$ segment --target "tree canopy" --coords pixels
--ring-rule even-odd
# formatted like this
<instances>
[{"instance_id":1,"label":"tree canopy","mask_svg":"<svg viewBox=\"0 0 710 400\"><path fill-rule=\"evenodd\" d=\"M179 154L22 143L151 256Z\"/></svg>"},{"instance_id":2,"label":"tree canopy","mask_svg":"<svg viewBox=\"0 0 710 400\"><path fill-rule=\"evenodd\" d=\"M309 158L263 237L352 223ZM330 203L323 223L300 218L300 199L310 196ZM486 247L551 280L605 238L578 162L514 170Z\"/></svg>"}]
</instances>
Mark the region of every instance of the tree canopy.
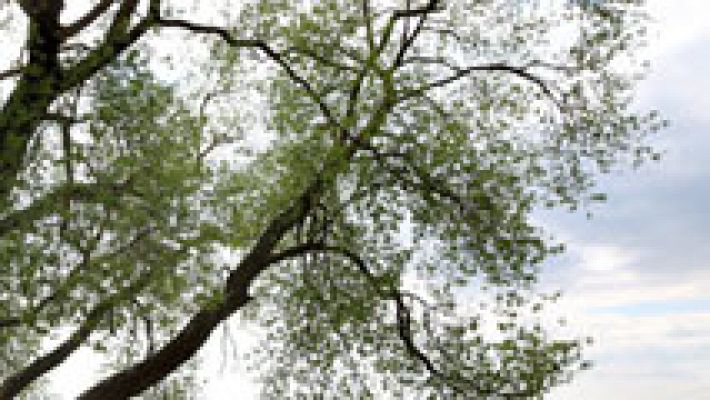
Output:
<instances>
[{"instance_id":1,"label":"tree canopy","mask_svg":"<svg viewBox=\"0 0 710 400\"><path fill-rule=\"evenodd\" d=\"M194 388L188 363L218 326L235 313L262 326L264 336L253 363L262 372L264 397L382 398L539 398L584 365L578 339L554 338L536 317L551 298L534 290L539 264L562 248L529 218L537 206L575 209L603 197L593 191L595 176L619 165L637 164L656 156L645 137L664 125L655 112L639 113L632 105L634 84L646 68L634 56L645 40L646 18L641 0L592 1L418 0L225 1L191 6L180 1L96 0L90 6L47 0L3 1L4 31L21 38L13 64L3 71L0 122L0 399L42 392L42 378L83 345L106 353L112 373L82 394L81 399L120 399L163 392L185 398ZM489 302L462 304L474 293Z\"/></svg>"}]
</instances>

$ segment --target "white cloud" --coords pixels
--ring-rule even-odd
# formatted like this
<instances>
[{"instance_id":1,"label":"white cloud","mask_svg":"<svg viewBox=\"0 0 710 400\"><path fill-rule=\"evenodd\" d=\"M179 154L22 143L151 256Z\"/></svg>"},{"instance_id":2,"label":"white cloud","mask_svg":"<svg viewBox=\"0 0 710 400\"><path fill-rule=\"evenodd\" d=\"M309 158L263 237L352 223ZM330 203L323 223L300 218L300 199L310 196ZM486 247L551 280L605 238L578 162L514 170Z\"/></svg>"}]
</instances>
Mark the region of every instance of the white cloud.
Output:
<instances>
[{"instance_id":1,"label":"white cloud","mask_svg":"<svg viewBox=\"0 0 710 400\"><path fill-rule=\"evenodd\" d=\"M572 324L584 321L584 331L593 335L597 342L588 350L588 356L596 362L592 371L582 372L571 384L553 390L548 400L587 399L623 400L634 399L654 400L681 399L702 399L710 388L707 370L710 363L710 351L707 346L710 341L710 315L706 314L674 315L628 317L608 315L586 316Z\"/></svg>"},{"instance_id":2,"label":"white cloud","mask_svg":"<svg viewBox=\"0 0 710 400\"><path fill-rule=\"evenodd\" d=\"M624 248L611 245L583 245L578 247L579 256L581 261L580 267L587 270L596 271L606 271L617 270L629 265L638 260L639 255L635 251Z\"/></svg>"},{"instance_id":3,"label":"white cloud","mask_svg":"<svg viewBox=\"0 0 710 400\"><path fill-rule=\"evenodd\" d=\"M710 26L707 22L707 17L710 13L710 3L706 0L647 0L647 7L653 19L658 30L658 37L650 45L649 49L652 55L658 56L673 50L700 37L710 35Z\"/></svg>"}]
</instances>

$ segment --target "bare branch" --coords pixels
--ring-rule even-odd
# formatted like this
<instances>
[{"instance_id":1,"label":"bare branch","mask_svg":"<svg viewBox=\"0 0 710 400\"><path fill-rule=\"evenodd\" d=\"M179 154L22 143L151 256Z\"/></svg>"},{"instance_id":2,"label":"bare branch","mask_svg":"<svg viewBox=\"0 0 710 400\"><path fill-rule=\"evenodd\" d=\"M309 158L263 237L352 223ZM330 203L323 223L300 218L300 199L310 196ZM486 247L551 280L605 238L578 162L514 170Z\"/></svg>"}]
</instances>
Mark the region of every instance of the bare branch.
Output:
<instances>
[{"instance_id":1,"label":"bare branch","mask_svg":"<svg viewBox=\"0 0 710 400\"><path fill-rule=\"evenodd\" d=\"M345 123L351 123L355 116L357 100L361 90L363 82L369 71L371 64L375 62L377 56L375 46L374 31L371 14L369 0L363 0L362 5L364 19L369 53L364 62L362 68L356 76L348 97L348 105L345 118L347 122Z\"/></svg>"},{"instance_id":2,"label":"bare branch","mask_svg":"<svg viewBox=\"0 0 710 400\"><path fill-rule=\"evenodd\" d=\"M49 112L45 114L43 120L54 121L60 124L69 124L69 125L85 123L89 122L90 120L89 118L68 116L60 113Z\"/></svg>"},{"instance_id":3,"label":"bare branch","mask_svg":"<svg viewBox=\"0 0 710 400\"><path fill-rule=\"evenodd\" d=\"M379 42L375 46L374 29L372 26L372 18L370 14L369 1L363 1L363 10L366 26L368 39L368 54L366 58L363 62L362 69L356 77L354 81L348 97L348 103L346 115L346 121L352 122L355 116L357 103L364 80L373 69L386 78L386 74L378 64L379 58L389 43L396 23L399 19L398 14L395 12L384 26ZM387 100L382 103L389 103ZM388 94L387 90L384 91Z\"/></svg>"},{"instance_id":4,"label":"bare branch","mask_svg":"<svg viewBox=\"0 0 710 400\"><path fill-rule=\"evenodd\" d=\"M378 64L378 60L390 42L396 23L401 19L429 13L437 10L431 9L429 3L425 8L417 9L398 10L393 13L383 28L379 41L375 46L374 29L372 26L372 19L368 1L363 1L363 8L364 17L366 25L369 53L359 74L355 79L349 95L346 116L347 121L353 120L356 110L356 104L365 78L371 70L375 70L386 81L391 81L391 71L384 71ZM386 98L383 104L390 106L390 100ZM437 3L437 0L431 0L430 3ZM385 94L389 95L389 90L385 90Z\"/></svg>"},{"instance_id":5,"label":"bare branch","mask_svg":"<svg viewBox=\"0 0 710 400\"><path fill-rule=\"evenodd\" d=\"M440 65L445 67L455 72L459 72L463 69L453 64L443 57L439 57L417 56L419 55L405 58L402 60L401 65L405 65L418 63L423 64L431 64Z\"/></svg>"},{"instance_id":6,"label":"bare branch","mask_svg":"<svg viewBox=\"0 0 710 400\"><path fill-rule=\"evenodd\" d=\"M160 19L160 15L162 3L162 0L150 0L148 8L148 18L152 20L156 20Z\"/></svg>"},{"instance_id":7,"label":"bare branch","mask_svg":"<svg viewBox=\"0 0 710 400\"><path fill-rule=\"evenodd\" d=\"M369 48L370 51L374 51L375 44L374 41L374 32L371 13L370 10L370 0L362 0L362 4L363 14L366 30L366 35Z\"/></svg>"},{"instance_id":8,"label":"bare branch","mask_svg":"<svg viewBox=\"0 0 710 400\"><path fill-rule=\"evenodd\" d=\"M333 127L339 128L340 124L323 100L323 99L312 87L309 82L297 74L293 69L284 59L281 55L270 47L264 42L262 42L259 47L262 51L279 65L293 81L302 87L313 101L315 101L324 116Z\"/></svg>"},{"instance_id":9,"label":"bare branch","mask_svg":"<svg viewBox=\"0 0 710 400\"><path fill-rule=\"evenodd\" d=\"M443 11L443 8L440 7L439 0L431 0L423 7L414 9L396 10L394 13L394 17L397 19L410 18L420 16L425 16L432 13L437 12Z\"/></svg>"},{"instance_id":10,"label":"bare branch","mask_svg":"<svg viewBox=\"0 0 710 400\"><path fill-rule=\"evenodd\" d=\"M227 29L215 26L201 24L179 19L169 19L161 18L156 21L156 25L162 27L177 28L187 30L196 33L216 35L219 37L232 47L245 48L259 48L262 42L258 40L250 39L239 39L234 37Z\"/></svg>"},{"instance_id":11,"label":"bare branch","mask_svg":"<svg viewBox=\"0 0 710 400\"><path fill-rule=\"evenodd\" d=\"M0 321L0 329L5 328L9 328L18 326L22 324L22 321L18 318L6 318L1 320Z\"/></svg>"},{"instance_id":12,"label":"bare branch","mask_svg":"<svg viewBox=\"0 0 710 400\"><path fill-rule=\"evenodd\" d=\"M544 80L528 71L528 67L518 67L509 65L502 63L492 63L489 64L473 66L461 69L451 76L428 84L418 88L406 91L398 100L405 101L423 94L432 89L446 86L472 74L479 71L496 72L502 72L509 73L524 79L538 86L543 93L562 111L563 106L555 96L552 91Z\"/></svg>"},{"instance_id":13,"label":"bare branch","mask_svg":"<svg viewBox=\"0 0 710 400\"><path fill-rule=\"evenodd\" d=\"M63 40L65 40L77 34L93 23L95 21L103 14L114 4L116 0L102 0L93 7L90 11L74 22L62 28L61 32Z\"/></svg>"},{"instance_id":14,"label":"bare branch","mask_svg":"<svg viewBox=\"0 0 710 400\"><path fill-rule=\"evenodd\" d=\"M0 73L0 80L2 80L14 77L19 75L23 72L21 68L13 68L8 70L2 71Z\"/></svg>"},{"instance_id":15,"label":"bare branch","mask_svg":"<svg viewBox=\"0 0 710 400\"><path fill-rule=\"evenodd\" d=\"M217 35L228 44L233 47L240 48L255 48L260 50L267 56L278 64L286 73L293 82L299 85L318 106L324 116L332 126L339 127L339 123L320 95L315 91L310 83L296 72L288 63L284 58L282 54L278 52L262 40L254 39L240 39L236 38L226 29L219 27L199 24L184 20L172 19L160 19L156 22L158 26L179 28L198 33Z\"/></svg>"},{"instance_id":16,"label":"bare branch","mask_svg":"<svg viewBox=\"0 0 710 400\"><path fill-rule=\"evenodd\" d=\"M439 2L438 0L429 0L428 4L423 8L421 10L421 16L415 28L412 33L408 35L404 34L404 39L396 56L392 68L395 69L399 68L402 64L403 58L421 32L428 17L431 13L437 11L437 7ZM409 14L412 10L407 9L405 12Z\"/></svg>"},{"instance_id":17,"label":"bare branch","mask_svg":"<svg viewBox=\"0 0 710 400\"><path fill-rule=\"evenodd\" d=\"M401 41L403 43L407 41L408 36L410 33L410 21L409 19L405 19L402 30ZM406 0L406 9L407 11L411 9L412 5L412 3L411 5L412 0Z\"/></svg>"},{"instance_id":18,"label":"bare branch","mask_svg":"<svg viewBox=\"0 0 710 400\"><path fill-rule=\"evenodd\" d=\"M221 145L226 144L233 143L235 139L231 137L216 137L208 145L203 148L201 144L195 160L201 165L208 155L216 148ZM200 104L198 114L198 120L203 128L203 130L207 120L206 111L208 104L219 95L228 94L230 90L224 89L217 90L213 90L207 93L203 98Z\"/></svg>"},{"instance_id":19,"label":"bare branch","mask_svg":"<svg viewBox=\"0 0 710 400\"><path fill-rule=\"evenodd\" d=\"M64 75L64 79L59 84L58 93L64 92L81 84L106 65L115 59L115 57L124 51L144 35L153 24L151 19L147 18L142 20L132 29L128 31L118 29L118 25L115 26L113 30L110 30L102 44L92 51L82 60L69 69ZM126 28L130 14L124 21Z\"/></svg>"}]
</instances>

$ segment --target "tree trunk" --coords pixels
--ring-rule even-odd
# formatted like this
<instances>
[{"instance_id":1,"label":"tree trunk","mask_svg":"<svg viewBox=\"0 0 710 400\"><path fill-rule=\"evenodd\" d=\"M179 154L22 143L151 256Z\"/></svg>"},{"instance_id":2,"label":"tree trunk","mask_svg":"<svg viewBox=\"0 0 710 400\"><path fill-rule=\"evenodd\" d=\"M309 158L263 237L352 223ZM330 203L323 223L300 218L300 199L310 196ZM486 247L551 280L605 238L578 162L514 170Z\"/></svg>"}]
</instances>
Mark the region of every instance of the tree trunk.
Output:
<instances>
[{"instance_id":1,"label":"tree trunk","mask_svg":"<svg viewBox=\"0 0 710 400\"><path fill-rule=\"evenodd\" d=\"M62 7L62 1L33 2L27 11L30 19L27 44L28 46L29 58L27 66L23 68L23 72L18 83L0 113L0 199L7 202L7 197L14 184L18 173L21 169L28 143L43 119L48 107L58 97L61 77L59 58L61 39L59 17Z\"/></svg>"}]
</instances>

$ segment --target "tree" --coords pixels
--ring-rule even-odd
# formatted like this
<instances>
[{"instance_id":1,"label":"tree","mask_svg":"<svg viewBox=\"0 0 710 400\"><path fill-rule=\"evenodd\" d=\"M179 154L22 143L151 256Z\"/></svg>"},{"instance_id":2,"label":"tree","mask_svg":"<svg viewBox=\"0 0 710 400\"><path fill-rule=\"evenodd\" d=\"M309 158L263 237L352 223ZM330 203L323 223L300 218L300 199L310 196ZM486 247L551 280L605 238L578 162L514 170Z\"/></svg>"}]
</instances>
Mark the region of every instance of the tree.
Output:
<instances>
[{"instance_id":1,"label":"tree","mask_svg":"<svg viewBox=\"0 0 710 400\"><path fill-rule=\"evenodd\" d=\"M529 213L538 206L575 208L600 196L591 193L594 175L626 161L639 162L655 155L643 139L663 125L655 113L643 115L631 111L631 93L640 67L633 63L633 51L643 43L645 17L639 0L532 2L441 0L287 2L271 0L224 4L236 15L221 25L182 17L188 10L156 0L100 0L74 22L62 22L63 1L19 0L8 4L20 7L28 33L18 65L1 75L12 83L0 115L0 220L2 399L15 397L87 343L117 356L116 372L82 394L81 399L117 399L145 393L191 359L219 324L235 313L261 322L268 332L260 359L265 367L265 394L277 397L318 392L326 397L371 397L380 392L447 398L526 398L540 396L581 366L578 340L554 340L531 318L545 300L533 292L537 265L559 248L531 223ZM209 42L212 55L201 64L203 80L171 82L160 74L183 63L165 61L154 55L168 29ZM493 292L491 313L456 304L457 292L478 287ZM41 352L43 341L63 326L74 331L51 351ZM263 138L258 152L248 148L258 134Z\"/></svg>"}]
</instances>

